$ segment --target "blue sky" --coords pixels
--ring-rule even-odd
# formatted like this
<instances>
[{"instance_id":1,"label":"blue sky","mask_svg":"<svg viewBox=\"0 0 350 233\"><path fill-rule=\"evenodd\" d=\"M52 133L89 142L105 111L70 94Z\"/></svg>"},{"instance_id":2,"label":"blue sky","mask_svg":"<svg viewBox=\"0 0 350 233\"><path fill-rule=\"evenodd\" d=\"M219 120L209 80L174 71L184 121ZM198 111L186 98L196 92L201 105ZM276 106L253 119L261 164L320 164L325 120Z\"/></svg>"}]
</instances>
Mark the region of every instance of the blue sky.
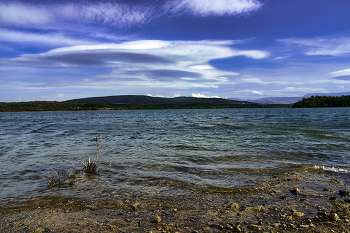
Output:
<instances>
[{"instance_id":1,"label":"blue sky","mask_svg":"<svg viewBox=\"0 0 350 233\"><path fill-rule=\"evenodd\" d=\"M76 98L125 94L161 96L167 97L186 96L255 99L266 97L293 97L302 96L307 93L350 92L350 0L145 0L84 1L52 0L8 0L0 2L0 102L40 100L54 100L61 101Z\"/></svg>"}]
</instances>

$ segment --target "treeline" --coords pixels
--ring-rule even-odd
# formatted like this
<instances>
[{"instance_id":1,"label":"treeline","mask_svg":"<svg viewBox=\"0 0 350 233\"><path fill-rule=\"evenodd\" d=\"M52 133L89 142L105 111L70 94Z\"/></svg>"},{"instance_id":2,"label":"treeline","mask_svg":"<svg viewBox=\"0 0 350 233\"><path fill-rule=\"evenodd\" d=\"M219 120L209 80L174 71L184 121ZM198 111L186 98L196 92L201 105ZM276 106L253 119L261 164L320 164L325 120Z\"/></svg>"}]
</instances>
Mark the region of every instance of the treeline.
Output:
<instances>
[{"instance_id":1,"label":"treeline","mask_svg":"<svg viewBox=\"0 0 350 233\"><path fill-rule=\"evenodd\" d=\"M39 111L78 111L99 110L114 110L119 109L118 107L101 104L89 103L72 103L68 102L46 101L31 101L29 102L14 102L8 103L0 102L0 112L16 112Z\"/></svg>"},{"instance_id":2,"label":"treeline","mask_svg":"<svg viewBox=\"0 0 350 233\"><path fill-rule=\"evenodd\" d=\"M136 110L159 109L205 109L228 108L269 108L290 107L290 105L258 104L254 103L240 104L222 104L200 103L179 104L159 105L111 105L95 103L84 103L68 102L46 101L32 101L28 102L14 102L8 103L0 102L0 112L24 112L47 111L78 111L101 110Z\"/></svg>"},{"instance_id":3,"label":"treeline","mask_svg":"<svg viewBox=\"0 0 350 233\"><path fill-rule=\"evenodd\" d=\"M303 108L322 107L350 107L350 96L348 95L346 96L340 96L336 97L330 96L311 96L311 98L304 98L300 101L296 102L292 107L297 108Z\"/></svg>"}]
</instances>

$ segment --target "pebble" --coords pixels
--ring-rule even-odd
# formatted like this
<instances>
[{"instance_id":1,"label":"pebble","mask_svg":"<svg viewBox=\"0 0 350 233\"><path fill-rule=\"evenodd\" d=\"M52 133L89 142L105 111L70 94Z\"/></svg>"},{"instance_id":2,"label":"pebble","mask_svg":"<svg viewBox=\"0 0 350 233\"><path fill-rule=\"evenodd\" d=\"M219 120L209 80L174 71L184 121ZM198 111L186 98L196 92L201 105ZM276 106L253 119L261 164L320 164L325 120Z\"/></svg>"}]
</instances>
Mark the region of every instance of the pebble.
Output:
<instances>
[{"instance_id":1,"label":"pebble","mask_svg":"<svg viewBox=\"0 0 350 233\"><path fill-rule=\"evenodd\" d=\"M349 191L347 190L339 190L339 195L342 196L350 196Z\"/></svg>"},{"instance_id":2,"label":"pebble","mask_svg":"<svg viewBox=\"0 0 350 233\"><path fill-rule=\"evenodd\" d=\"M157 215L154 219L155 224L156 223L160 223L161 221L161 217Z\"/></svg>"},{"instance_id":3,"label":"pebble","mask_svg":"<svg viewBox=\"0 0 350 233\"><path fill-rule=\"evenodd\" d=\"M37 228L30 233L40 233L44 232L44 229L42 228Z\"/></svg>"},{"instance_id":4,"label":"pebble","mask_svg":"<svg viewBox=\"0 0 350 233\"><path fill-rule=\"evenodd\" d=\"M115 231L117 227L114 225L107 225L106 229L107 227L107 230L114 231Z\"/></svg>"},{"instance_id":5,"label":"pebble","mask_svg":"<svg viewBox=\"0 0 350 233\"><path fill-rule=\"evenodd\" d=\"M136 210L140 208L140 203L136 202L136 203L132 205L133 210Z\"/></svg>"},{"instance_id":6,"label":"pebble","mask_svg":"<svg viewBox=\"0 0 350 233\"><path fill-rule=\"evenodd\" d=\"M227 209L235 211L239 211L240 210L240 206L236 203L232 203L230 204L225 208Z\"/></svg>"},{"instance_id":7,"label":"pebble","mask_svg":"<svg viewBox=\"0 0 350 233\"><path fill-rule=\"evenodd\" d=\"M281 226L281 223L276 223L272 224L272 226L276 228Z\"/></svg>"},{"instance_id":8,"label":"pebble","mask_svg":"<svg viewBox=\"0 0 350 233\"><path fill-rule=\"evenodd\" d=\"M254 231L261 231L264 229L262 227L257 225L252 224L248 226L248 228Z\"/></svg>"},{"instance_id":9,"label":"pebble","mask_svg":"<svg viewBox=\"0 0 350 233\"><path fill-rule=\"evenodd\" d=\"M294 189L290 190L293 194L300 194L300 190L297 188L292 188Z\"/></svg>"},{"instance_id":10,"label":"pebble","mask_svg":"<svg viewBox=\"0 0 350 233\"><path fill-rule=\"evenodd\" d=\"M293 217L295 217L300 218L304 216L304 213L299 212L295 211L293 213Z\"/></svg>"},{"instance_id":11,"label":"pebble","mask_svg":"<svg viewBox=\"0 0 350 233\"><path fill-rule=\"evenodd\" d=\"M256 212L260 212L262 210L263 206L256 206L254 207L249 207L246 209Z\"/></svg>"},{"instance_id":12,"label":"pebble","mask_svg":"<svg viewBox=\"0 0 350 233\"><path fill-rule=\"evenodd\" d=\"M339 221L340 220L339 216L335 213L331 213L329 216L330 220L333 221Z\"/></svg>"},{"instance_id":13,"label":"pebble","mask_svg":"<svg viewBox=\"0 0 350 233\"><path fill-rule=\"evenodd\" d=\"M241 232L242 231L239 225L235 226L233 226L232 229L233 232Z\"/></svg>"}]
</instances>

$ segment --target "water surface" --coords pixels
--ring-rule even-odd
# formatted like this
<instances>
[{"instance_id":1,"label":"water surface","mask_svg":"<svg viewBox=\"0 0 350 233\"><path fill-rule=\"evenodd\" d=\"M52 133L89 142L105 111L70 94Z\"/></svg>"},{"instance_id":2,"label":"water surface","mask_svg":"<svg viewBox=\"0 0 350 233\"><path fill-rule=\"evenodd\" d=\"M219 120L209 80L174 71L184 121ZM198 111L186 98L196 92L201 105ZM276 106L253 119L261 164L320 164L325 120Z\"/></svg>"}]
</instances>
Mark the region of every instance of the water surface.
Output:
<instances>
[{"instance_id":1,"label":"water surface","mask_svg":"<svg viewBox=\"0 0 350 233\"><path fill-rule=\"evenodd\" d=\"M197 110L166 110L53 112L0 113L0 202L23 200L33 197L56 195L71 197L96 198L113 195L180 195L195 189L214 190L252 187L273 174L302 167L334 172L341 174L348 174L350 167L350 131L349 108L303 109L283 108L279 109L219 109ZM73 186L68 185L60 188L47 188L47 176L54 176L56 172L74 173L74 167L82 169L82 162L94 157L96 152L96 144L93 138L100 137L101 147L98 160L99 176L88 176L81 174Z\"/></svg>"}]
</instances>

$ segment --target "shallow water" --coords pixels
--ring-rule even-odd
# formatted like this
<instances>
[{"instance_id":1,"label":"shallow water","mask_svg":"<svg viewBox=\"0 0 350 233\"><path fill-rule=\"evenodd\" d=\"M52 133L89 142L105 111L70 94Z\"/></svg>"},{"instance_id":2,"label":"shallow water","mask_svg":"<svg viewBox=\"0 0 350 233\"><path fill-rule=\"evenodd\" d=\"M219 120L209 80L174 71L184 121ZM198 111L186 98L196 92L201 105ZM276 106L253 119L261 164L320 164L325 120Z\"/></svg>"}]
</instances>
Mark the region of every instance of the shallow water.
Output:
<instances>
[{"instance_id":1,"label":"shallow water","mask_svg":"<svg viewBox=\"0 0 350 233\"><path fill-rule=\"evenodd\" d=\"M94 198L123 195L141 195L162 196L184 194L192 190L222 190L254 186L271 175L289 170L305 168L348 175L350 168L350 122L349 118L350 108L302 109L280 108L282 109L219 109L197 110L158 110L122 111L53 112L0 113L0 203L37 197L56 195L70 197ZM98 160L99 176L78 175L74 185L57 188L47 188L47 176L55 176L56 172L74 173L74 166L78 169L83 167L82 162L94 157L96 152L96 142L92 139L97 136L101 140L101 149Z\"/></svg>"}]
</instances>

